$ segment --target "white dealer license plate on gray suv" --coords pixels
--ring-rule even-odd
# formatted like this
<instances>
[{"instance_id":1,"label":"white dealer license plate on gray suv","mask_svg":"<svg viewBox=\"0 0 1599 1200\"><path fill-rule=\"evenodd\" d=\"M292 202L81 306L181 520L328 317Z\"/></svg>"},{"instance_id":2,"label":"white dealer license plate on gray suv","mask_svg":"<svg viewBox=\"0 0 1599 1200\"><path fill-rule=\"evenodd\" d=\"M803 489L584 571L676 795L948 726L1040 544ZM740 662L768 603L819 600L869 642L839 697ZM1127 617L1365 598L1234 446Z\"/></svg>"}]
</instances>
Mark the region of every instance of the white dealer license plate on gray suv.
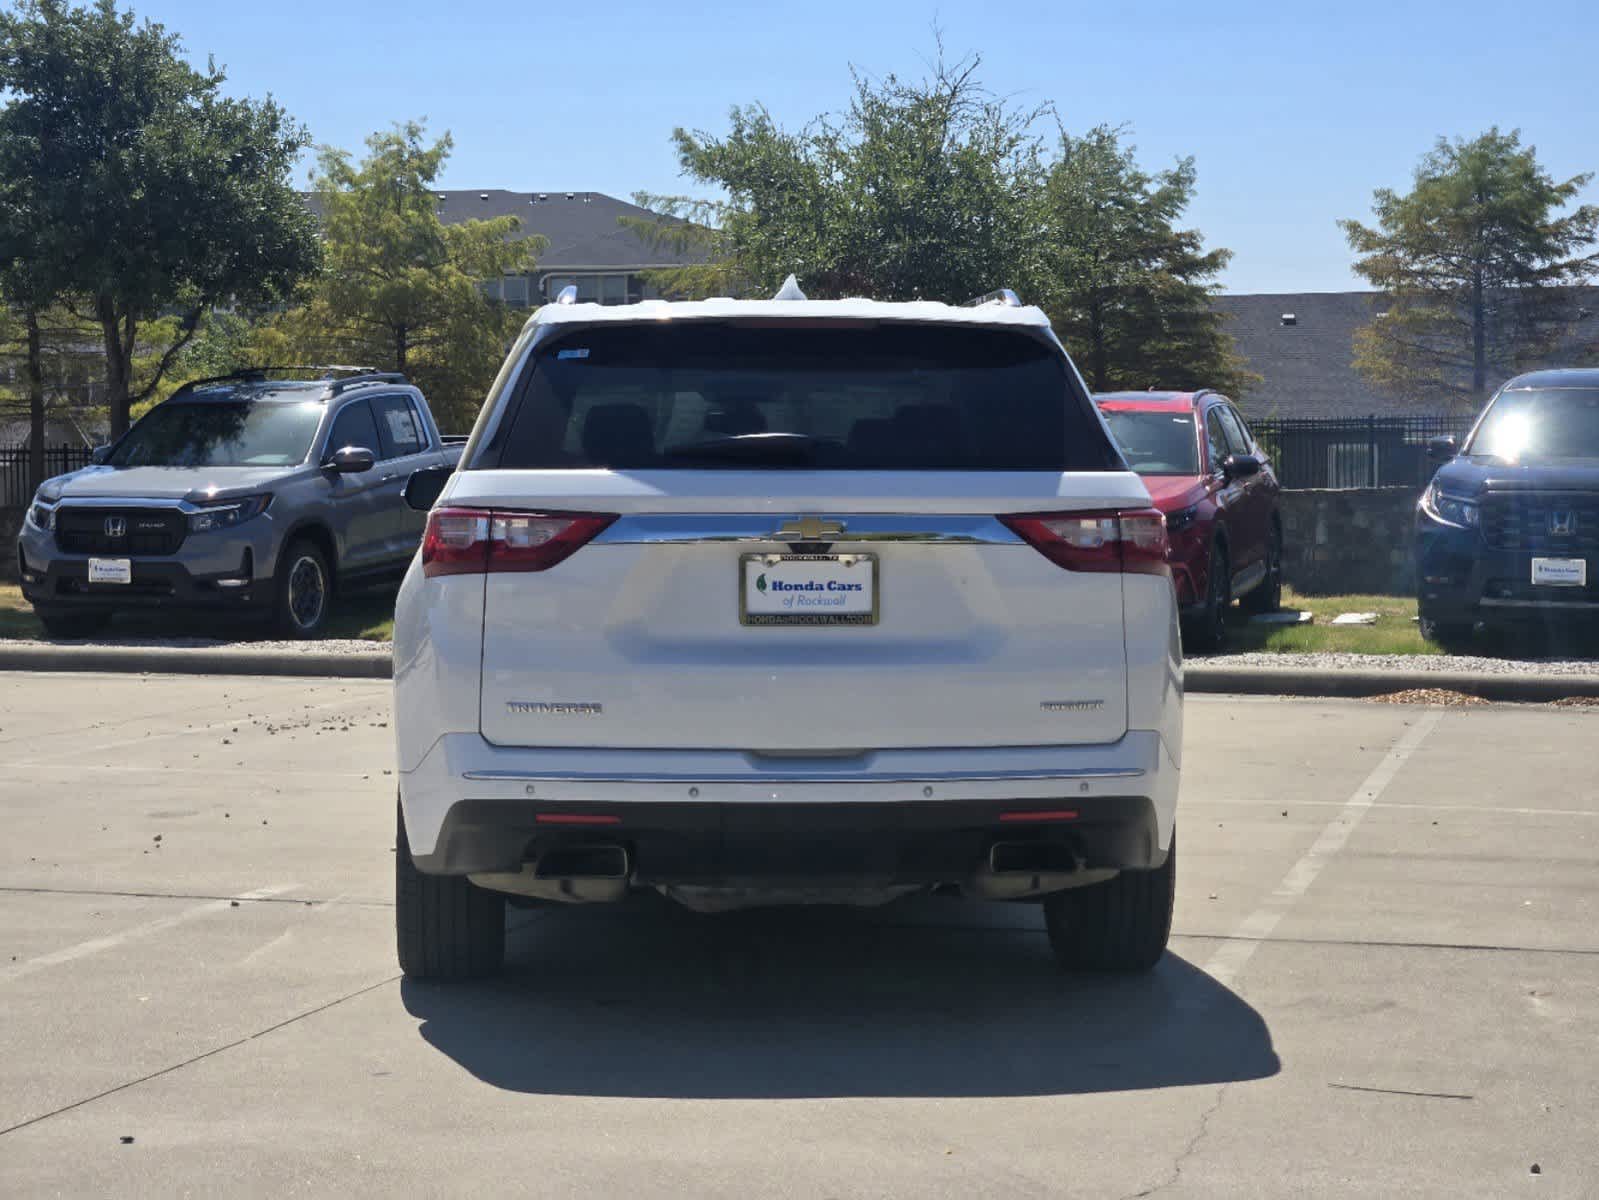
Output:
<instances>
[{"instance_id":1,"label":"white dealer license plate on gray suv","mask_svg":"<svg viewBox=\"0 0 1599 1200\"><path fill-rule=\"evenodd\" d=\"M89 558L87 568L88 582L92 584L131 584L131 559L113 559Z\"/></svg>"},{"instance_id":2,"label":"white dealer license plate on gray suv","mask_svg":"<svg viewBox=\"0 0 1599 1200\"><path fill-rule=\"evenodd\" d=\"M876 625L878 618L878 558L872 554L746 554L741 557L740 621L745 625Z\"/></svg>"}]
</instances>

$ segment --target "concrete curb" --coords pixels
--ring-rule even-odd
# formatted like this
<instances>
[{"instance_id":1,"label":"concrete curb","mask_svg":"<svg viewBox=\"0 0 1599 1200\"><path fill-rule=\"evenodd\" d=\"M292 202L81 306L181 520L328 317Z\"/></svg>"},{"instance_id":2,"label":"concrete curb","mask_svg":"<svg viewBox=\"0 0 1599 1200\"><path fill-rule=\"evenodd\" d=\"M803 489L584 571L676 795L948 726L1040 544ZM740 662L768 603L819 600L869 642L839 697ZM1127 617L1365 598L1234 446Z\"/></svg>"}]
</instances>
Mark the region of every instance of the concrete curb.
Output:
<instances>
[{"instance_id":1,"label":"concrete curb","mask_svg":"<svg viewBox=\"0 0 1599 1200\"><path fill-rule=\"evenodd\" d=\"M387 651L359 652L300 652L199 647L114 647L61 645L39 646L6 646L0 642L0 671L145 673L164 674L292 676L296 677L388 679L392 674L391 656Z\"/></svg>"},{"instance_id":2,"label":"concrete curb","mask_svg":"<svg viewBox=\"0 0 1599 1200\"><path fill-rule=\"evenodd\" d=\"M1403 671L1277 667L1229 667L1190 663L1185 669L1185 688L1188 693L1298 696L1307 697L1366 697L1419 689L1443 689L1481 697L1488 700L1535 703L1575 696L1599 696L1599 674L1569 675L1526 673L1453 672L1440 670Z\"/></svg>"},{"instance_id":3,"label":"concrete curb","mask_svg":"<svg viewBox=\"0 0 1599 1200\"><path fill-rule=\"evenodd\" d=\"M1599 697L1599 672L1588 675L1543 675L1526 672L1497 674L1427 670L1411 671L1211 666L1200 661L1187 664L1184 683L1189 693L1323 697L1366 697L1416 689L1446 689L1497 701L1544 702L1572 696ZM8 646L0 642L0 671L80 672L284 676L323 678L389 679L393 674L389 652L304 652L200 647Z\"/></svg>"}]
</instances>

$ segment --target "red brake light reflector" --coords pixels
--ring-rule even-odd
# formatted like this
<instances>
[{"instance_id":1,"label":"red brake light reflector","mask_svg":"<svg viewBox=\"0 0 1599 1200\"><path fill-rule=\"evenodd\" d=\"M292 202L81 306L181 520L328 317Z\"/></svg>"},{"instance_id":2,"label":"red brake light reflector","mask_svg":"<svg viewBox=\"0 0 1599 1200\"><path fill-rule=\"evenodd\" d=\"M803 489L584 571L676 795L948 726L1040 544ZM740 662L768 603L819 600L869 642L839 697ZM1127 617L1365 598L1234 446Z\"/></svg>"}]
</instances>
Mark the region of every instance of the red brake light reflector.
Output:
<instances>
[{"instance_id":1,"label":"red brake light reflector","mask_svg":"<svg viewBox=\"0 0 1599 1200\"><path fill-rule=\"evenodd\" d=\"M543 571L558 564L609 526L617 517L609 514L538 513L444 507L431 512L421 548L424 573L430 578L438 575Z\"/></svg>"},{"instance_id":2,"label":"red brake light reflector","mask_svg":"<svg viewBox=\"0 0 1599 1200\"><path fill-rule=\"evenodd\" d=\"M1002 813L998 819L1002 822L1034 822L1076 820L1080 813L1076 810L1045 810L1043 811L1023 811Z\"/></svg>"},{"instance_id":3,"label":"red brake light reflector","mask_svg":"<svg viewBox=\"0 0 1599 1200\"><path fill-rule=\"evenodd\" d=\"M537 813L534 821L539 824L582 826L619 825L622 819L614 815L602 814L575 814Z\"/></svg>"}]
</instances>

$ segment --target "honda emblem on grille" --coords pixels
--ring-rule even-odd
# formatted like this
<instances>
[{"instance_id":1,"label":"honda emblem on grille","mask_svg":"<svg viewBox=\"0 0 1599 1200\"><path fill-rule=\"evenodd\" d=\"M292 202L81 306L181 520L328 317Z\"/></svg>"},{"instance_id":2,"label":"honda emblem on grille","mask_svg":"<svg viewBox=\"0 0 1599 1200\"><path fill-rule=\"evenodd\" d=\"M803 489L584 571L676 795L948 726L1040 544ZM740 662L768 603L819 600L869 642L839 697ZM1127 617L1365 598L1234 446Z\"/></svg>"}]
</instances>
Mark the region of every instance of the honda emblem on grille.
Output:
<instances>
[{"instance_id":1,"label":"honda emblem on grille","mask_svg":"<svg viewBox=\"0 0 1599 1200\"><path fill-rule=\"evenodd\" d=\"M107 537L117 539L124 537L127 531L127 520L122 517L107 517L104 522L104 532Z\"/></svg>"},{"instance_id":2,"label":"honda emblem on grille","mask_svg":"<svg viewBox=\"0 0 1599 1200\"><path fill-rule=\"evenodd\" d=\"M1549 513L1548 520L1548 529L1550 534L1556 536L1572 536L1576 531L1576 513L1571 510L1554 510Z\"/></svg>"}]
</instances>

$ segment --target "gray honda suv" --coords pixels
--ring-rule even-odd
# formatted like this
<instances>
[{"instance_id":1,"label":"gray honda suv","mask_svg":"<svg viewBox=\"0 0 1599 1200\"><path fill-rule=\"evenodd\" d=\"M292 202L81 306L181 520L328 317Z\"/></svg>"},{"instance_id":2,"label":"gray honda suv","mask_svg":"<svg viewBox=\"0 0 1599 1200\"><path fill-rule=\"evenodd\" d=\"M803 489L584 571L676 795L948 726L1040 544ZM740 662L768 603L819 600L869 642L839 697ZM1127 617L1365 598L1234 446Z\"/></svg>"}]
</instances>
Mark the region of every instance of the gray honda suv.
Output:
<instances>
[{"instance_id":1,"label":"gray honda suv","mask_svg":"<svg viewBox=\"0 0 1599 1200\"><path fill-rule=\"evenodd\" d=\"M464 439L441 438L422 392L400 375L364 371L338 379L273 378L272 368L190 383L145 415L117 442L96 452L94 465L44 482L29 507L16 551L23 592L52 637L92 636L116 613L141 608L203 609L270 617L280 636L315 637L323 630L337 592L401 575L417 547L425 518L405 505L401 491L414 470L455 465Z\"/></svg>"}]
</instances>

